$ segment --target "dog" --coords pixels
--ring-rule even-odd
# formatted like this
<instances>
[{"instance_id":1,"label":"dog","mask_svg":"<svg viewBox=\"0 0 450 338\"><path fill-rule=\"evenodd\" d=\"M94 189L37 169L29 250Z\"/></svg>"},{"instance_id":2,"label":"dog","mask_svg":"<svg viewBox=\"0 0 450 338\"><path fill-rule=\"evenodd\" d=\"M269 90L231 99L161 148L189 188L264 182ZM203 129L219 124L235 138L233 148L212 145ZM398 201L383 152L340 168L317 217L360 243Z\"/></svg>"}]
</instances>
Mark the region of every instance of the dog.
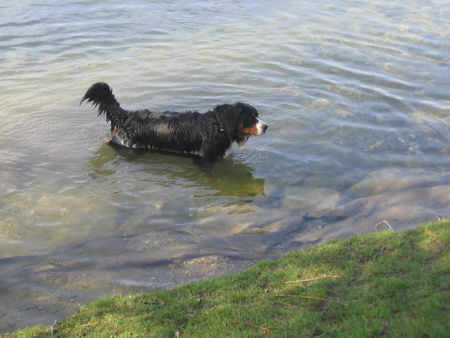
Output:
<instances>
[{"instance_id":1,"label":"dog","mask_svg":"<svg viewBox=\"0 0 450 338\"><path fill-rule=\"evenodd\" d=\"M92 85L87 91L81 100L80 105L85 101L92 103L98 110L98 115L106 114L106 121L111 123L112 143L120 146L147 151L181 154L195 156L212 161L224 158L234 142L240 146L244 145L250 136L258 136L263 134L268 130L268 125L258 118L259 112L249 104L239 102L234 104L226 104L218 105L214 109L202 114L195 111L188 111L184 113L172 112L163 112L159 113L148 110L126 110L121 107L108 84L99 82Z\"/></svg>"}]
</instances>

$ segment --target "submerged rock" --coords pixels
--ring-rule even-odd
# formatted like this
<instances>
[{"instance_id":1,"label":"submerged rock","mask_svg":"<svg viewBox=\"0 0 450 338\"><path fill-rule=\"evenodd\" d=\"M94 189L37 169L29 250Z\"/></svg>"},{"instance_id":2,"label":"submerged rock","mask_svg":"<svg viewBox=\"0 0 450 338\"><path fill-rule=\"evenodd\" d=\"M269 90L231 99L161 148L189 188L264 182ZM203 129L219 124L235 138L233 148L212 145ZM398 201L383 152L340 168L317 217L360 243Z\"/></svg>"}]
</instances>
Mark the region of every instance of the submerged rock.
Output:
<instances>
[{"instance_id":1,"label":"submerged rock","mask_svg":"<svg viewBox=\"0 0 450 338\"><path fill-rule=\"evenodd\" d=\"M285 196L283 200L283 208L291 211L302 212L308 212L332 208L336 207L339 203L341 199L341 195L336 191L324 188L308 187L288 187L284 190Z\"/></svg>"},{"instance_id":2,"label":"submerged rock","mask_svg":"<svg viewBox=\"0 0 450 338\"><path fill-rule=\"evenodd\" d=\"M440 185L433 187L407 189L396 192L388 192L368 197L360 198L335 208L322 210L305 214L302 221L308 223L304 231L299 232L290 238L291 241L319 239L324 240L332 238L344 238L357 233L362 233L375 231L375 225L384 220L388 220L396 231L404 230L435 219L441 216L450 217L450 185Z\"/></svg>"},{"instance_id":3,"label":"submerged rock","mask_svg":"<svg viewBox=\"0 0 450 338\"><path fill-rule=\"evenodd\" d=\"M406 189L420 187L431 186L441 184L446 184L450 183L450 174L448 173L436 174L430 175L429 171L418 169L409 169L385 168L373 172L370 174L363 180L357 183L350 188L349 193L359 196L369 196L383 193L400 191Z\"/></svg>"}]
</instances>

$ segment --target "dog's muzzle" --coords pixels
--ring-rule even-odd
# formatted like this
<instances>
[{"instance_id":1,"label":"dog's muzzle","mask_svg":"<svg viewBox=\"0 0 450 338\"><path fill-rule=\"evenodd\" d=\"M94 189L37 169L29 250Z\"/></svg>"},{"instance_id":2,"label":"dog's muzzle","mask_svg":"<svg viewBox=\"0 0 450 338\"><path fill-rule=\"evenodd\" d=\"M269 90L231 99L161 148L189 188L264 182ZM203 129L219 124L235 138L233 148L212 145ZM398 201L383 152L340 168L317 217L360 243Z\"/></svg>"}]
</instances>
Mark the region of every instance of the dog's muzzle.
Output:
<instances>
[{"instance_id":1,"label":"dog's muzzle","mask_svg":"<svg viewBox=\"0 0 450 338\"><path fill-rule=\"evenodd\" d=\"M263 120L258 119L257 128L258 135L260 135L264 134L267 130L268 129L268 125L262 121Z\"/></svg>"}]
</instances>

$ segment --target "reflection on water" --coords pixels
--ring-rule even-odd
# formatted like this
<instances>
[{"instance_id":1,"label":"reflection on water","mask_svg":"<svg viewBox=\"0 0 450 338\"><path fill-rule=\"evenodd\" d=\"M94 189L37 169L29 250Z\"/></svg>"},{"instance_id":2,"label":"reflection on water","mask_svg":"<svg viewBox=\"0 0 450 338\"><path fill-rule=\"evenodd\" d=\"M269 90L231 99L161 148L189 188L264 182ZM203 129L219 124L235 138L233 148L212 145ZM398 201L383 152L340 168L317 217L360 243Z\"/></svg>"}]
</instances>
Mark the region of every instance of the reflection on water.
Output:
<instances>
[{"instance_id":1,"label":"reflection on water","mask_svg":"<svg viewBox=\"0 0 450 338\"><path fill-rule=\"evenodd\" d=\"M195 0L106 2L69 0L63 2L26 0L3 2L0 6L0 119L0 332L37 323L49 323L79 309L79 304L102 295L158 288L244 269L258 259L274 257L289 250L329 239L374 230L374 225L386 218L398 231L441 216L450 216L450 144L449 5L445 0L392 2L388 1L220 1L204 2ZM87 87L98 80L110 83L123 106L132 109L150 108L156 111L208 110L218 104L242 101L254 105L271 127L265 136L250 139L243 148L234 148L231 157L216 163L210 171L201 170L191 158L153 153L139 154L103 144L109 128L91 107L77 105Z\"/></svg>"},{"instance_id":2,"label":"reflection on water","mask_svg":"<svg viewBox=\"0 0 450 338\"><path fill-rule=\"evenodd\" d=\"M188 156L184 157L167 154L151 153L149 152L143 153L130 149L104 144L94 155L90 162L92 169L90 176L94 179L100 179L103 177L116 174L115 168L120 163L126 161L132 163L131 170L146 173L150 176L155 176L161 179L160 185L165 179L170 178L173 182L182 179L189 179L189 185L183 186L185 188L200 186L207 188L213 192L209 194L216 195L241 197L248 196L264 196L264 178L253 178L253 169L247 164L242 162L231 155L223 160L213 163L206 171L195 164L195 159ZM169 181L164 184L170 184Z\"/></svg>"}]
</instances>

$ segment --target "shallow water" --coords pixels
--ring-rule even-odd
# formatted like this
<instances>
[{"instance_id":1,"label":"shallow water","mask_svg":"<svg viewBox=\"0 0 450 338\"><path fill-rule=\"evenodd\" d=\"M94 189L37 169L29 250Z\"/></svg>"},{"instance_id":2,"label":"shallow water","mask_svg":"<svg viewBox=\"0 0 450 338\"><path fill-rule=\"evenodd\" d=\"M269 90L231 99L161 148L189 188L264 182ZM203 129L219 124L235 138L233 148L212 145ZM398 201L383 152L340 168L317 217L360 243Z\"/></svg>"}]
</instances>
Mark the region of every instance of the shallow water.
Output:
<instances>
[{"instance_id":1,"label":"shallow water","mask_svg":"<svg viewBox=\"0 0 450 338\"><path fill-rule=\"evenodd\" d=\"M435 218L450 216L450 34L450 6L448 1L281 1L105 1L4 1L0 6L0 332L38 323L49 323L77 310L80 304L102 295L160 288L241 270L260 259L277 256L291 249L373 230L376 224L386 218L398 231ZM246 102L255 106L270 127L266 135L251 139L243 148L234 148L231 156L217 163L209 176L205 174L188 158L157 154L142 155L112 148L102 142L109 135L106 123L90 106L78 104L86 89L98 80L109 82L122 106L129 109L148 108L155 110L207 110L221 103Z\"/></svg>"}]
</instances>

